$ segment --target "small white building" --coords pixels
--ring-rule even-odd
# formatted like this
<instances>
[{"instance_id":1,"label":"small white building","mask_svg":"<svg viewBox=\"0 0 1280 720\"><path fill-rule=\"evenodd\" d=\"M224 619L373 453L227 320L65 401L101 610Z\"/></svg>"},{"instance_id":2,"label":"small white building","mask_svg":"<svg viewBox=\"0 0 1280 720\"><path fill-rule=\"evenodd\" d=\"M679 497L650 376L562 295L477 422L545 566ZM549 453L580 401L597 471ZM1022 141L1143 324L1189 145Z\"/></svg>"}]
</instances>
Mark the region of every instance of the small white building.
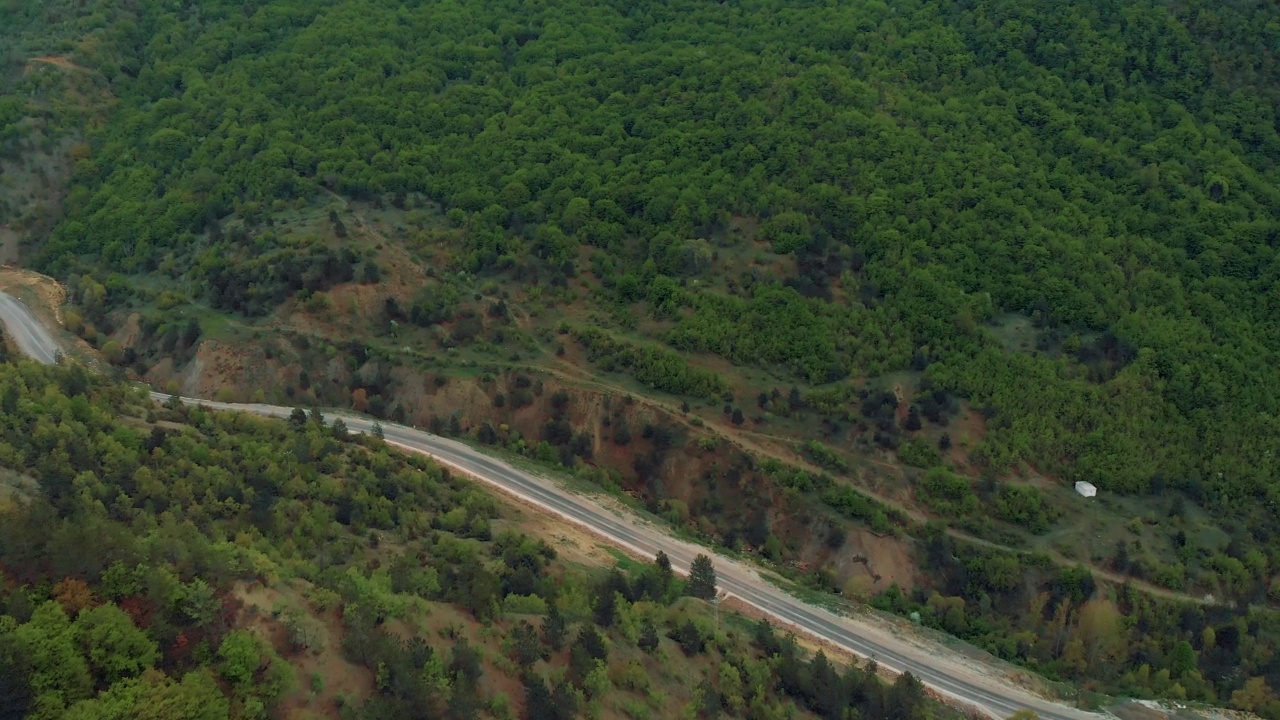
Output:
<instances>
[{"instance_id":1,"label":"small white building","mask_svg":"<svg viewBox=\"0 0 1280 720\"><path fill-rule=\"evenodd\" d=\"M1075 489L1077 493L1084 497L1089 498L1095 497L1097 493L1097 488L1091 483L1083 481L1079 481L1075 483Z\"/></svg>"}]
</instances>

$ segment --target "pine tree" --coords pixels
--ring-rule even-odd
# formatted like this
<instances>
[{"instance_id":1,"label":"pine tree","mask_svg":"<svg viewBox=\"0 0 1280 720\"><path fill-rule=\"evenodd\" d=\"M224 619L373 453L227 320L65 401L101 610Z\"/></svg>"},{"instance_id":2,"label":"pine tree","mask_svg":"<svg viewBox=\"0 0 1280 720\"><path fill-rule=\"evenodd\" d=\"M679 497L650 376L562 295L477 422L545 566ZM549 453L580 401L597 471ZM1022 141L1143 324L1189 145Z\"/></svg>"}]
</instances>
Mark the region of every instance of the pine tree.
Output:
<instances>
[{"instance_id":1,"label":"pine tree","mask_svg":"<svg viewBox=\"0 0 1280 720\"><path fill-rule=\"evenodd\" d=\"M696 625L690 620L686 620L673 631L669 636L679 644L686 655L691 656L701 653L705 648L705 640Z\"/></svg>"},{"instance_id":2,"label":"pine tree","mask_svg":"<svg viewBox=\"0 0 1280 720\"><path fill-rule=\"evenodd\" d=\"M581 628L571 648L568 672L568 677L581 686L586 677L595 667L596 661L603 661L607 660L608 651L604 644L604 639L589 625Z\"/></svg>"},{"instance_id":3,"label":"pine tree","mask_svg":"<svg viewBox=\"0 0 1280 720\"><path fill-rule=\"evenodd\" d=\"M779 651L780 644L776 635L773 627L767 618L762 618L756 625L753 639L756 646L763 651L766 657L771 657Z\"/></svg>"},{"instance_id":4,"label":"pine tree","mask_svg":"<svg viewBox=\"0 0 1280 720\"><path fill-rule=\"evenodd\" d=\"M660 639L658 635L656 626L651 621L646 621L642 626L637 645L644 651L650 653L657 649L659 645Z\"/></svg>"},{"instance_id":5,"label":"pine tree","mask_svg":"<svg viewBox=\"0 0 1280 720\"><path fill-rule=\"evenodd\" d=\"M526 621L521 620L512 631L511 642L512 651L515 659L522 669L527 670L541 658L542 652L536 630Z\"/></svg>"},{"instance_id":6,"label":"pine tree","mask_svg":"<svg viewBox=\"0 0 1280 720\"><path fill-rule=\"evenodd\" d=\"M722 712L722 699L720 693L709 679L704 679L698 688L698 696L701 701L701 706L699 710L700 717L712 720L721 716Z\"/></svg>"},{"instance_id":7,"label":"pine tree","mask_svg":"<svg viewBox=\"0 0 1280 720\"><path fill-rule=\"evenodd\" d=\"M659 551L655 559L656 574L660 591L664 597L658 600L665 599L666 594L670 592L674 579L674 574L670 559L664 552Z\"/></svg>"},{"instance_id":8,"label":"pine tree","mask_svg":"<svg viewBox=\"0 0 1280 720\"><path fill-rule=\"evenodd\" d=\"M811 707L820 715L824 717L837 717L846 701L839 677L823 652L819 652L810 666L813 692Z\"/></svg>"},{"instance_id":9,"label":"pine tree","mask_svg":"<svg viewBox=\"0 0 1280 720\"><path fill-rule=\"evenodd\" d=\"M554 652L560 651L563 647L567 632L566 623L557 606L553 602L549 608L548 613L542 624L543 639L549 648Z\"/></svg>"},{"instance_id":10,"label":"pine tree","mask_svg":"<svg viewBox=\"0 0 1280 720\"><path fill-rule=\"evenodd\" d=\"M710 601L716 597L717 589L717 578L712 561L707 555L699 554L693 561L686 590L688 595Z\"/></svg>"},{"instance_id":11,"label":"pine tree","mask_svg":"<svg viewBox=\"0 0 1280 720\"><path fill-rule=\"evenodd\" d=\"M602 593L619 593L629 602L633 602L638 598L635 594L628 578L621 572L619 568L615 567L610 572L605 581Z\"/></svg>"},{"instance_id":12,"label":"pine tree","mask_svg":"<svg viewBox=\"0 0 1280 720\"><path fill-rule=\"evenodd\" d=\"M562 679L555 686L551 695L551 706L555 714L554 717L558 720L571 720L576 716L579 705L579 696L567 679Z\"/></svg>"},{"instance_id":13,"label":"pine tree","mask_svg":"<svg viewBox=\"0 0 1280 720\"><path fill-rule=\"evenodd\" d=\"M603 592L598 597L593 609L594 620L599 625L606 628L612 626L615 616L617 595L607 588L602 588Z\"/></svg>"},{"instance_id":14,"label":"pine tree","mask_svg":"<svg viewBox=\"0 0 1280 720\"><path fill-rule=\"evenodd\" d=\"M525 681L526 685L525 694L525 713L524 717L528 720L550 720L556 716L552 708L552 700L551 695L542 677L532 673Z\"/></svg>"},{"instance_id":15,"label":"pine tree","mask_svg":"<svg viewBox=\"0 0 1280 720\"><path fill-rule=\"evenodd\" d=\"M909 671L898 676L888 693L886 712L890 717L901 718L905 720L915 720L923 715L923 707L925 699L924 688L921 682Z\"/></svg>"},{"instance_id":16,"label":"pine tree","mask_svg":"<svg viewBox=\"0 0 1280 720\"><path fill-rule=\"evenodd\" d=\"M608 651L602 636L589 626L580 629L574 646L580 646L592 660L603 660L607 659Z\"/></svg>"}]
</instances>

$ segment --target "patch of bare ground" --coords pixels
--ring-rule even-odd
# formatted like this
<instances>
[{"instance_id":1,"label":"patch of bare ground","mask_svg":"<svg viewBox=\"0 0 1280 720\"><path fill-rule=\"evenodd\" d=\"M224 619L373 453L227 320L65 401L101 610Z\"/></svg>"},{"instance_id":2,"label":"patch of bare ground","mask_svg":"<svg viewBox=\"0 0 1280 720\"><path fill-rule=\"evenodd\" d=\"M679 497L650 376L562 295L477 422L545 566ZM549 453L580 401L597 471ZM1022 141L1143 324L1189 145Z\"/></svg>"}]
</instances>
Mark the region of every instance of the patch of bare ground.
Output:
<instances>
[{"instance_id":1,"label":"patch of bare ground","mask_svg":"<svg viewBox=\"0 0 1280 720\"><path fill-rule=\"evenodd\" d=\"M173 359L166 357L150 367L141 379L153 387L166 392L180 392L180 386L176 379L177 371Z\"/></svg>"},{"instance_id":2,"label":"patch of bare ground","mask_svg":"<svg viewBox=\"0 0 1280 720\"><path fill-rule=\"evenodd\" d=\"M142 333L140 322L141 315L137 313L132 313L126 318L125 322L121 324L111 336L111 339L115 341L125 348L136 346L141 339Z\"/></svg>"},{"instance_id":3,"label":"patch of bare ground","mask_svg":"<svg viewBox=\"0 0 1280 720\"><path fill-rule=\"evenodd\" d=\"M372 235L381 247L376 252L377 262L383 273L377 283L347 282L317 294L323 296L326 309L314 310L293 299L282 305L272 317L271 325L336 337L361 337L368 334L371 319L381 317L387 298L393 299L403 307L407 307L419 290L433 282L420 265L410 257L399 244L387 241L380 235Z\"/></svg>"},{"instance_id":4,"label":"patch of bare ground","mask_svg":"<svg viewBox=\"0 0 1280 720\"><path fill-rule=\"evenodd\" d=\"M51 66L66 70L78 72L89 72L88 69L78 65L65 56L39 56L28 59L24 70L24 74L28 74L42 66Z\"/></svg>"},{"instance_id":5,"label":"patch of bare ground","mask_svg":"<svg viewBox=\"0 0 1280 720\"><path fill-rule=\"evenodd\" d=\"M339 697L361 698L374 691L374 678L370 671L343 658L340 650L344 631L339 612L335 609L316 613L298 589L281 583L268 586L257 583L239 583L233 589L233 595L244 604L239 624L249 629L271 644L296 669L298 682L294 691L281 702L280 718L339 717ZM306 612L323 625L328 639L322 648L314 651L295 652L291 647L284 627L275 617L276 610L288 606ZM311 679L317 675L321 681L314 685Z\"/></svg>"},{"instance_id":6,"label":"patch of bare ground","mask_svg":"<svg viewBox=\"0 0 1280 720\"><path fill-rule=\"evenodd\" d=\"M70 355L96 369L103 369L106 365L100 358L98 351L86 341L64 330L62 308L67 298L67 290L54 279L29 270L8 266L0 266L0 290L20 299L44 325L54 331Z\"/></svg>"},{"instance_id":7,"label":"patch of bare ground","mask_svg":"<svg viewBox=\"0 0 1280 720\"><path fill-rule=\"evenodd\" d=\"M140 429L145 432L149 432L157 427L179 432L186 430L189 426L183 424L168 421L148 422L142 418L121 415L116 418L120 424Z\"/></svg>"},{"instance_id":8,"label":"patch of bare ground","mask_svg":"<svg viewBox=\"0 0 1280 720\"><path fill-rule=\"evenodd\" d=\"M909 399L903 386L901 383L895 383L892 388L892 392L897 401L896 415L897 421L900 426L904 424L909 414Z\"/></svg>"},{"instance_id":9,"label":"patch of bare ground","mask_svg":"<svg viewBox=\"0 0 1280 720\"><path fill-rule=\"evenodd\" d=\"M565 374L588 380L592 379L590 373L582 368L589 367L589 361L585 349L579 344L573 341L566 336L558 336L555 342L564 348L563 354L557 354L555 362L556 366L561 369Z\"/></svg>"},{"instance_id":10,"label":"patch of bare ground","mask_svg":"<svg viewBox=\"0 0 1280 720\"><path fill-rule=\"evenodd\" d=\"M829 278L829 289L831 294L832 302L839 306L843 306L851 302L857 289L857 284L856 279L852 284L852 288L846 287L842 277Z\"/></svg>"},{"instance_id":11,"label":"patch of bare ground","mask_svg":"<svg viewBox=\"0 0 1280 720\"><path fill-rule=\"evenodd\" d=\"M480 420L494 422L501 416L506 416L508 425L521 427L535 422L539 423L546 418L538 415L538 408L536 404L524 408L512 410L508 413L495 413L494 402L486 391L477 382L449 380L442 386L437 384L437 375L430 373L413 373L407 378L408 382L416 391L411 396L420 401L419 411L411 416L420 424L425 424L431 415L445 416L456 411L468 420L464 425L478 424ZM425 413L420 410L425 406L431 410Z\"/></svg>"},{"instance_id":12,"label":"patch of bare ground","mask_svg":"<svg viewBox=\"0 0 1280 720\"><path fill-rule=\"evenodd\" d=\"M856 527L849 531L844 545L836 551L830 551L825 564L840 582L842 587L873 594L883 591L896 584L905 592L911 592L922 577L911 556L910 545L891 535L880 536L864 528ZM810 541L806 555L820 556L824 552L825 539L815 538Z\"/></svg>"},{"instance_id":13,"label":"patch of bare ground","mask_svg":"<svg viewBox=\"0 0 1280 720\"><path fill-rule=\"evenodd\" d=\"M270 347L262 342L241 343L210 339L201 342L193 358L183 367L177 368L166 358L148 371L145 379L158 387L171 388L174 383L183 395L229 401L253 401L264 399L268 393L279 387L282 376L292 382L297 382L297 368L283 367L272 357ZM324 369L312 370L320 374Z\"/></svg>"},{"instance_id":14,"label":"patch of bare ground","mask_svg":"<svg viewBox=\"0 0 1280 720\"><path fill-rule=\"evenodd\" d=\"M968 453L986 436L986 422L982 414L970 408L967 408L953 419L949 425L951 438L953 443L946 456L947 460L958 468L969 467Z\"/></svg>"},{"instance_id":15,"label":"patch of bare ground","mask_svg":"<svg viewBox=\"0 0 1280 720\"><path fill-rule=\"evenodd\" d=\"M1057 479L1041 472L1033 466L1027 465L1027 472L1020 477L1022 481L1039 489L1048 491L1063 487L1065 483Z\"/></svg>"},{"instance_id":16,"label":"patch of bare ground","mask_svg":"<svg viewBox=\"0 0 1280 720\"><path fill-rule=\"evenodd\" d=\"M494 521L495 529L510 527L530 536L544 540L556 551L558 558L570 563L593 567L605 567L614 565L614 556L607 552L599 538L584 531L577 525L564 522L553 516L504 494L494 494L505 511L499 514L503 519Z\"/></svg>"},{"instance_id":17,"label":"patch of bare ground","mask_svg":"<svg viewBox=\"0 0 1280 720\"><path fill-rule=\"evenodd\" d=\"M500 694L505 695L513 706L519 704L524 694L524 685L518 678L512 676L510 666L500 667L503 658L502 639L515 621L512 617L497 625L485 627L480 625L470 616L454 606L443 604L433 604L428 615L414 620L420 630L415 631L396 620L389 621L385 627L391 632L406 640L414 636L421 636L439 652L447 652L448 646L458 639L465 639L470 646L480 651L483 658L480 684L483 695L490 697Z\"/></svg>"},{"instance_id":18,"label":"patch of bare ground","mask_svg":"<svg viewBox=\"0 0 1280 720\"><path fill-rule=\"evenodd\" d=\"M708 370L719 374L726 379L734 378L740 371L729 361L720 356L703 353L682 353L682 355L692 366ZM735 394L745 401L754 398L754 394L749 387L735 387ZM744 407L744 412L749 412L749 408Z\"/></svg>"},{"instance_id":19,"label":"patch of bare ground","mask_svg":"<svg viewBox=\"0 0 1280 720\"><path fill-rule=\"evenodd\" d=\"M759 218L752 216L732 215L729 222L730 231L738 233L746 239L751 240L755 238L759 224Z\"/></svg>"},{"instance_id":20,"label":"patch of bare ground","mask_svg":"<svg viewBox=\"0 0 1280 720\"><path fill-rule=\"evenodd\" d=\"M39 316L51 317L60 326L63 322L61 308L66 301L67 295L66 289L54 279L26 269L5 265L0 268L0 289L26 301L31 310Z\"/></svg>"}]
</instances>

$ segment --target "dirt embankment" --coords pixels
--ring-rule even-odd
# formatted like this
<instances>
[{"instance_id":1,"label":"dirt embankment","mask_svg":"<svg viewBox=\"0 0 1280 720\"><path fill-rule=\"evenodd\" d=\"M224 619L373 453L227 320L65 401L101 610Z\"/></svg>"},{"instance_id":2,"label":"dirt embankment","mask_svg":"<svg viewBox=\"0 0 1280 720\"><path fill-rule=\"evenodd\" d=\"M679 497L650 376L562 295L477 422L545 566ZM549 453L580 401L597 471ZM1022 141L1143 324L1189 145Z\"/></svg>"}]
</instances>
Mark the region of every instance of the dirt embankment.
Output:
<instances>
[{"instance_id":1,"label":"dirt embankment","mask_svg":"<svg viewBox=\"0 0 1280 720\"><path fill-rule=\"evenodd\" d=\"M62 309L67 300L67 292L65 287L52 278L32 271L10 266L0 266L0 290L21 300L48 327L55 332L70 356L96 369L102 368L99 353L85 341L64 330Z\"/></svg>"},{"instance_id":2,"label":"dirt embankment","mask_svg":"<svg viewBox=\"0 0 1280 720\"><path fill-rule=\"evenodd\" d=\"M580 457L588 435L587 463L608 472L621 489L656 511L701 534L737 543L745 549L762 552L770 535L777 537L784 561L803 567L824 567L839 585L860 594L878 592L895 583L908 590L920 580L908 543L894 536L880 537L861 527L832 518L787 495L763 475L748 452L709 429L697 427L681 414L604 389L582 387L566 377L529 371L464 379L402 367L385 371L391 390L382 394L391 401L382 411L414 426L476 435L485 425L491 440L508 445L522 439L527 447L547 440L556 450L575 443ZM278 339L249 343L203 342L183 368L164 360L149 371L144 379L187 395L232 400L351 406L366 403L366 395L350 389L357 374L366 378L378 372L372 365L352 370L340 353L329 357L314 347L304 353ZM281 398L281 388L291 388L292 396Z\"/></svg>"},{"instance_id":3,"label":"dirt embankment","mask_svg":"<svg viewBox=\"0 0 1280 720\"><path fill-rule=\"evenodd\" d=\"M59 327L63 322L61 309L67 298L66 288L50 277L28 270L3 264L0 268L0 289L23 300L39 316L51 317Z\"/></svg>"}]
</instances>

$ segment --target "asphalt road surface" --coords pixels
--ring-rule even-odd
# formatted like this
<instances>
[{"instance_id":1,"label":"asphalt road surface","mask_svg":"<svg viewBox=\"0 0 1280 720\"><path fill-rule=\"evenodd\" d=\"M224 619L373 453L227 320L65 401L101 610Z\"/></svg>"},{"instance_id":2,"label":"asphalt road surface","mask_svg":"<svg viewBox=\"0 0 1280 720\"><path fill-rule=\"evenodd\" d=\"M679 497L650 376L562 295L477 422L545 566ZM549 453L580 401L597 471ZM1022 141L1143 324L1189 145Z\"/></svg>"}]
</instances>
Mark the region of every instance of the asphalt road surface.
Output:
<instances>
[{"instance_id":1,"label":"asphalt road surface","mask_svg":"<svg viewBox=\"0 0 1280 720\"><path fill-rule=\"evenodd\" d=\"M24 354L45 364L50 364L54 362L61 346L41 323L34 316L24 304L6 293L0 292L0 317L9 335Z\"/></svg>"},{"instance_id":2,"label":"asphalt road surface","mask_svg":"<svg viewBox=\"0 0 1280 720\"><path fill-rule=\"evenodd\" d=\"M401 425L381 423L385 440L406 450L429 455L442 464L570 521L626 550L650 558L663 550L677 569L686 572L698 552L713 556L721 591L792 628L863 657L872 658L888 669L911 673L936 692L998 718L1006 718L1018 710L1029 709L1048 720L1095 720L1101 716L1039 698L976 669L970 673L958 668L954 659L941 659L948 653L901 640L882 630L870 631L855 619L846 618L804 602L768 583L751 566L673 537L662 528L574 494L553 482L488 456L464 444ZM0 292L0 318L24 354L45 363L53 362L61 346L52 334L17 300ZM294 408L257 404L237 404L182 398L183 402L216 409L287 418ZM341 418L353 432L372 432L374 420L333 413L327 419ZM168 401L171 395L152 391L151 397L158 402Z\"/></svg>"}]
</instances>

